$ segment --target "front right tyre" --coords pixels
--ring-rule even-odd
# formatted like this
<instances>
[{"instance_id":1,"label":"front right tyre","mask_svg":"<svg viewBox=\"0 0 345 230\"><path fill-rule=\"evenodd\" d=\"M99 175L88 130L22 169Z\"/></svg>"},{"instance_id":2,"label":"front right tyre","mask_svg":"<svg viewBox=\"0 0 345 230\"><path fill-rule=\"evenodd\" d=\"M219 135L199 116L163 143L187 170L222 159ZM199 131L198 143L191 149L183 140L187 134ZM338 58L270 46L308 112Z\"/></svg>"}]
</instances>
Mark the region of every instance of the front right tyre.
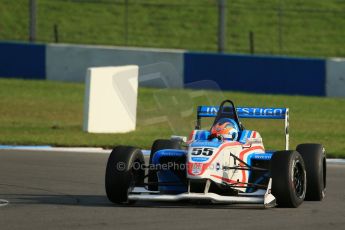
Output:
<instances>
[{"instance_id":1,"label":"front right tyre","mask_svg":"<svg viewBox=\"0 0 345 230\"><path fill-rule=\"evenodd\" d=\"M128 195L135 186L144 184L145 171L144 167L144 159L143 154L140 149L134 147L126 146L118 146L113 149L109 157L106 168L105 182L106 194L108 198L111 202L120 204L127 203L132 203L128 201Z\"/></svg>"}]
</instances>

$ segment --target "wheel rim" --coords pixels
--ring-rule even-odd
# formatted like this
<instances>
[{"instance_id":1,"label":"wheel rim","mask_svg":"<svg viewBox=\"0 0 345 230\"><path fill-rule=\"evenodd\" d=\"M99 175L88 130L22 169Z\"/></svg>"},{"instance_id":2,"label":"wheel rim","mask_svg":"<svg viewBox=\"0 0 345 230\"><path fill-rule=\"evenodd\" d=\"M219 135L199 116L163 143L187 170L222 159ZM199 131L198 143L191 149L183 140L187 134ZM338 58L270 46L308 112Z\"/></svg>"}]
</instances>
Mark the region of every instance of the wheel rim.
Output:
<instances>
[{"instance_id":1,"label":"wheel rim","mask_svg":"<svg viewBox=\"0 0 345 230\"><path fill-rule=\"evenodd\" d=\"M298 198L303 198L303 197L305 193L305 174L301 162L297 161L294 166L293 171L293 181L295 193Z\"/></svg>"},{"instance_id":2,"label":"wheel rim","mask_svg":"<svg viewBox=\"0 0 345 230\"><path fill-rule=\"evenodd\" d=\"M142 177L140 173L140 171L141 169L137 167L141 167L142 163L139 161L135 161L131 169L130 173L130 177L129 192L131 192L134 188L136 185L140 184Z\"/></svg>"}]
</instances>

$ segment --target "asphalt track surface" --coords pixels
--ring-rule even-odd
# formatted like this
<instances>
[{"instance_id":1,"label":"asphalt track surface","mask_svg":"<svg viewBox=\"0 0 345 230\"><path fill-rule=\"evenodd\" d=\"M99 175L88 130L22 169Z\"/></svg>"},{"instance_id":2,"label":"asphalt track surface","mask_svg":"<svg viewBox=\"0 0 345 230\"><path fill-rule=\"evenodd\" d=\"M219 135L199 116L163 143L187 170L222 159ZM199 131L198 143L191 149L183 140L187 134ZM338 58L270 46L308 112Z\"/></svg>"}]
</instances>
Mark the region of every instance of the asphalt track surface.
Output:
<instances>
[{"instance_id":1,"label":"asphalt track surface","mask_svg":"<svg viewBox=\"0 0 345 230\"><path fill-rule=\"evenodd\" d=\"M104 181L105 165L109 154L82 153L46 152L10 150L0 150L0 199L8 200L9 204L0 203L0 230L15 229L152 229L275 229L345 229L345 165L335 164L328 164L327 189L327 195L323 202L304 202L298 209L288 209L276 208L266 209L256 206L210 205L141 202L133 206L120 206L111 204L105 196Z\"/></svg>"}]
</instances>

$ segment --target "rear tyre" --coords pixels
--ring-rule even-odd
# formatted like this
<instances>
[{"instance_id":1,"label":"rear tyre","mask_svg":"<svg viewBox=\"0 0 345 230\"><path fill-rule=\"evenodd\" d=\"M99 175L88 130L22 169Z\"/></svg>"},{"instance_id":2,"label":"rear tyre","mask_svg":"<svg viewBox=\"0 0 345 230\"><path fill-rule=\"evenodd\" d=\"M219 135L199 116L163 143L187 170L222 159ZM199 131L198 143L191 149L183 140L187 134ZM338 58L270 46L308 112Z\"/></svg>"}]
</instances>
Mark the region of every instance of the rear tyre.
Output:
<instances>
[{"instance_id":1,"label":"rear tyre","mask_svg":"<svg viewBox=\"0 0 345 230\"><path fill-rule=\"evenodd\" d=\"M296 151L278 151L273 154L271 161L272 192L276 199L276 201L279 207L283 207L294 208L298 207L303 201L305 197L306 191L306 174L304 162L302 156Z\"/></svg>"},{"instance_id":2,"label":"rear tyre","mask_svg":"<svg viewBox=\"0 0 345 230\"><path fill-rule=\"evenodd\" d=\"M134 147L126 146L118 146L114 148L109 157L106 168L105 182L106 194L109 200L114 203L128 203L128 194L136 185L140 185L144 183L144 175L145 171L143 166L144 164L144 159L143 154L140 149Z\"/></svg>"},{"instance_id":3,"label":"rear tyre","mask_svg":"<svg viewBox=\"0 0 345 230\"><path fill-rule=\"evenodd\" d=\"M153 159L156 152L163 149L181 149L181 141L174 140L158 139L159 140L155 140L151 148L150 158L149 161L151 167L153 160ZM148 182L151 183L156 183L158 182L157 171L149 167L148 176ZM158 189L158 185L156 184L149 184L148 187L149 190L153 191L157 191Z\"/></svg>"},{"instance_id":4,"label":"rear tyre","mask_svg":"<svg viewBox=\"0 0 345 230\"><path fill-rule=\"evenodd\" d=\"M313 201L321 201L325 197L326 187L326 159L324 147L320 144L299 144L296 150L300 153L304 160L306 169L307 179L307 183L306 200Z\"/></svg>"}]
</instances>

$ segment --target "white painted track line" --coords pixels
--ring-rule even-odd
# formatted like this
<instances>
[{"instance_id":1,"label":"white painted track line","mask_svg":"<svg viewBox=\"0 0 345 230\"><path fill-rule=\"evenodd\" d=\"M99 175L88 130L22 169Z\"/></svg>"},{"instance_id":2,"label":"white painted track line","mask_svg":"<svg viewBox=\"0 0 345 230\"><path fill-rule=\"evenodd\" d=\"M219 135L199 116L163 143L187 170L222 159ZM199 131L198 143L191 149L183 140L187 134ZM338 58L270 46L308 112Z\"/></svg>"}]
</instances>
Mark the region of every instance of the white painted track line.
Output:
<instances>
[{"instance_id":1,"label":"white painted track line","mask_svg":"<svg viewBox=\"0 0 345 230\"><path fill-rule=\"evenodd\" d=\"M0 207L1 207L5 206L9 204L9 201L2 199L0 199Z\"/></svg>"}]
</instances>

